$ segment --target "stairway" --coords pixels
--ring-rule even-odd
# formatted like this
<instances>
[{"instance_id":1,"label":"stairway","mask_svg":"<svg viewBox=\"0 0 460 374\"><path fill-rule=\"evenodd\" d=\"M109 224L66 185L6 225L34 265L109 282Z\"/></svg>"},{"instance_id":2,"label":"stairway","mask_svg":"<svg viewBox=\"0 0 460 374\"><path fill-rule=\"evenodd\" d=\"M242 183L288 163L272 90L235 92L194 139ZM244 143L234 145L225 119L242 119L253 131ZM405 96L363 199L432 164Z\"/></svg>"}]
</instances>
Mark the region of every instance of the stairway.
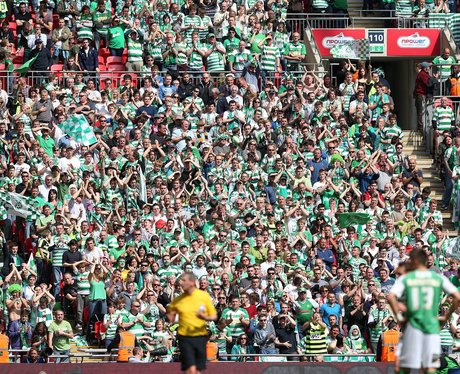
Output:
<instances>
[{"instance_id":1,"label":"stairway","mask_svg":"<svg viewBox=\"0 0 460 374\"><path fill-rule=\"evenodd\" d=\"M363 5L363 0L348 0L348 12L350 18L354 18L354 22L353 26L356 28L380 28L384 27L384 22L382 19L383 13L378 11L378 6L374 1L374 9L376 9L373 13L367 12L361 12Z\"/></svg>"},{"instance_id":2,"label":"stairway","mask_svg":"<svg viewBox=\"0 0 460 374\"><path fill-rule=\"evenodd\" d=\"M444 191L444 187L443 183L439 177L439 168L434 163L432 155L426 150L426 146L422 136L418 131L408 130L404 130L403 148L406 155L413 156L416 158L418 167L423 171L424 177L424 181L421 187L430 187L432 191L430 197L438 201L438 208L440 208L442 198ZM450 210L442 212L444 231L448 231L450 237L457 236L456 231L451 220L451 211Z\"/></svg>"}]
</instances>

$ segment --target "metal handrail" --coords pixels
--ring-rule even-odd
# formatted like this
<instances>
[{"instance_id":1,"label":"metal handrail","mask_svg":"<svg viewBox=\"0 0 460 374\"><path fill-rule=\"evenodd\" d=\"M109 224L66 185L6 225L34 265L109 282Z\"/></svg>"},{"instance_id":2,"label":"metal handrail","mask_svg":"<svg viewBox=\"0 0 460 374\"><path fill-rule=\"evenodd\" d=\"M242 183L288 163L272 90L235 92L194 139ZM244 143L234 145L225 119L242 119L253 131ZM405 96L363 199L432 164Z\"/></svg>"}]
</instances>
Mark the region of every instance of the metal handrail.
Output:
<instances>
[{"instance_id":1,"label":"metal handrail","mask_svg":"<svg viewBox=\"0 0 460 374\"><path fill-rule=\"evenodd\" d=\"M285 354L258 354L252 353L254 354L219 354L220 357L300 357L317 357L319 354L303 354L305 353L297 354L293 353ZM375 354L322 354L322 356L333 357L375 357Z\"/></svg>"},{"instance_id":2,"label":"metal handrail","mask_svg":"<svg viewBox=\"0 0 460 374\"><path fill-rule=\"evenodd\" d=\"M326 13L322 14L314 13L308 13L290 14L286 19L286 23L290 24L291 29L305 29L306 25L309 24L311 28L339 28L347 26L353 28L359 27L358 25L366 21L370 21L393 22L399 28L417 28L421 25L428 28L430 27L430 21L445 22L443 26L436 25L436 27L447 27L447 19L428 17L416 17L400 15L394 10L390 11L378 10L386 16L364 16L362 12L367 12L362 10L361 9L358 16L339 16L334 13ZM390 12L390 16L386 15Z\"/></svg>"},{"instance_id":3,"label":"metal handrail","mask_svg":"<svg viewBox=\"0 0 460 374\"><path fill-rule=\"evenodd\" d=\"M114 86L119 84L123 80L125 75L130 74L133 78L133 84L139 88L142 79L151 75L149 71L112 71L109 70L100 72L92 71L29 71L25 76L28 85L32 86L36 85L40 85L42 81L48 81L47 77L50 73L54 73L60 78L73 77L79 73L83 74L85 78L90 78L95 79L98 87L105 78L109 78L116 82ZM13 92L14 80L20 75L6 70L0 70L0 79L3 83L3 88L11 95ZM305 72L304 67L311 71L314 71L321 75L323 72L317 69L321 64L315 63L300 62L301 70L288 70L289 73L296 76L302 76ZM225 75L232 72L223 70L221 71L205 71L211 76L211 80L215 82L220 81L224 82ZM199 72L193 71L181 71L180 74L189 73L194 83L198 83L199 78L204 71ZM268 76L267 78L276 80L283 77L274 73L272 77ZM163 76L167 72L163 71L158 74Z\"/></svg>"}]
</instances>

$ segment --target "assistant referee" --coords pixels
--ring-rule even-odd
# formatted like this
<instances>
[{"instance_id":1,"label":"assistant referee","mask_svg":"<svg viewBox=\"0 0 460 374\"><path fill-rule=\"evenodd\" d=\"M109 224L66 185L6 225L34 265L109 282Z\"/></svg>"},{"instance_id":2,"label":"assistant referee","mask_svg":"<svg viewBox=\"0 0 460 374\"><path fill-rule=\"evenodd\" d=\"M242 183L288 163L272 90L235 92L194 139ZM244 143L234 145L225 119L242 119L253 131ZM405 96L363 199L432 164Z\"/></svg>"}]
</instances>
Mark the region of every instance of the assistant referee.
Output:
<instances>
[{"instance_id":1,"label":"assistant referee","mask_svg":"<svg viewBox=\"0 0 460 374\"><path fill-rule=\"evenodd\" d=\"M174 322L177 314L179 317L179 321L178 334L181 366L183 371L188 374L197 374L206 368L206 348L207 338L206 321L212 321L217 319L217 312L213 304L210 296L207 292L197 289L196 284L196 278L192 272L185 272L180 279L180 285L184 293L172 301L168 308L168 318L170 322Z\"/></svg>"}]
</instances>

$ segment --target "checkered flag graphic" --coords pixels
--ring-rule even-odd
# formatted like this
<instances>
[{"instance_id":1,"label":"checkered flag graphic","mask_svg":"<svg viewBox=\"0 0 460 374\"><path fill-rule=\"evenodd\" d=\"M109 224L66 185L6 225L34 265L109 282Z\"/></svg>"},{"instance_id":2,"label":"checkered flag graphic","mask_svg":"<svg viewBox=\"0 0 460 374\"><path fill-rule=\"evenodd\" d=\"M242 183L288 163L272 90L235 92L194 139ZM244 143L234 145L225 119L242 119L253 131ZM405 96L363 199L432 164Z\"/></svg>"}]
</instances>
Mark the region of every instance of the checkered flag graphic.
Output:
<instances>
[{"instance_id":1,"label":"checkered flag graphic","mask_svg":"<svg viewBox=\"0 0 460 374\"><path fill-rule=\"evenodd\" d=\"M333 57L337 58L356 59L365 60L369 59L370 55L370 47L368 39L360 39L356 40L346 40L341 43L336 45L330 49L330 51Z\"/></svg>"},{"instance_id":2,"label":"checkered flag graphic","mask_svg":"<svg viewBox=\"0 0 460 374\"><path fill-rule=\"evenodd\" d=\"M87 146L93 144L97 142L94 132L92 128L87 121L84 115L80 114L73 114L65 121L61 124L58 125L61 130L77 142L83 145Z\"/></svg>"}]
</instances>

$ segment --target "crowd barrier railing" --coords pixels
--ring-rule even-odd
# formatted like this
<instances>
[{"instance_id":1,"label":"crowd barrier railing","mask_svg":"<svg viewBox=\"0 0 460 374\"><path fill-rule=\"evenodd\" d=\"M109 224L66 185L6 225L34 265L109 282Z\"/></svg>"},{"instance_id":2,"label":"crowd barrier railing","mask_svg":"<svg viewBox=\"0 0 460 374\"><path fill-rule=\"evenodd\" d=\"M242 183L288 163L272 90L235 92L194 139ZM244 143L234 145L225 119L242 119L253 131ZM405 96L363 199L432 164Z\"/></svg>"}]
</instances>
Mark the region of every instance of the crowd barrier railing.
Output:
<instances>
[{"instance_id":1,"label":"crowd barrier railing","mask_svg":"<svg viewBox=\"0 0 460 374\"><path fill-rule=\"evenodd\" d=\"M238 361L250 359L251 361L270 362L284 362L291 358L291 362L301 361L302 358L307 360L314 359L319 359L325 362L375 362L377 357L373 354L325 354L321 355L315 354L300 354L294 353L292 354L220 354L219 357L224 358L228 361ZM48 356L52 363L58 363L51 360L58 360L67 359L72 363L94 363L95 361L99 363L112 363L117 361L117 350L113 350L111 353L107 353L105 349L89 348L80 348L77 352L73 352L67 355L52 355ZM13 350L9 350L10 363L22 363L22 357L27 355L28 350L22 349L17 349Z\"/></svg>"},{"instance_id":2,"label":"crowd barrier railing","mask_svg":"<svg viewBox=\"0 0 460 374\"><path fill-rule=\"evenodd\" d=\"M290 30L295 31L302 32L307 28L358 28L370 22L381 24L381 27L416 28L443 28L447 26L456 25L457 17L445 16L437 14L426 17L414 17L402 15L393 10L377 10L371 15L365 15L367 11L360 11L359 16L348 16L347 14L333 13L327 13L321 14L317 13L289 14L286 20ZM460 25L458 27L460 34Z\"/></svg>"},{"instance_id":3,"label":"crowd barrier railing","mask_svg":"<svg viewBox=\"0 0 460 374\"><path fill-rule=\"evenodd\" d=\"M117 355L118 349L113 349L109 354L106 349L90 348L79 348L77 352L72 352L67 355L53 355L47 356L51 364L55 360L68 359L72 363L85 363L84 359L91 360L86 362L92 362L97 361L103 363L117 361ZM23 357L27 356L29 349L10 349L9 352L10 363L21 363Z\"/></svg>"},{"instance_id":4,"label":"crowd barrier railing","mask_svg":"<svg viewBox=\"0 0 460 374\"><path fill-rule=\"evenodd\" d=\"M112 80L112 87L116 87L124 83L124 78L128 73L133 80L133 86L140 89L143 78L152 76L151 72L145 71L112 70L90 71L51 71L30 71L26 74L22 75L26 80L27 85L32 86L40 86L48 83L50 74L54 74L59 78L61 85L65 83L65 78L70 77L74 77L79 73L83 74L83 80L91 79L95 80L97 88L101 90L106 88L105 80L108 78ZM15 72L0 70L0 79L2 86L9 94L13 94L17 80L21 75ZM302 62L299 66L299 70L292 70L288 68L287 72L291 75L296 77L300 77L305 73L305 69L314 72L320 76L325 73L318 69L319 64ZM206 71L214 82L224 82L227 74L232 72L224 70L222 71ZM268 72L267 79L273 80L276 86L280 85L286 73L272 72ZM194 84L199 82L204 71L199 72L195 71L179 71L175 74L180 75L185 73L189 73ZM158 74L164 77L167 71L162 71ZM241 71L234 74L237 77L241 75ZM261 81L259 78L259 88Z\"/></svg>"}]
</instances>

